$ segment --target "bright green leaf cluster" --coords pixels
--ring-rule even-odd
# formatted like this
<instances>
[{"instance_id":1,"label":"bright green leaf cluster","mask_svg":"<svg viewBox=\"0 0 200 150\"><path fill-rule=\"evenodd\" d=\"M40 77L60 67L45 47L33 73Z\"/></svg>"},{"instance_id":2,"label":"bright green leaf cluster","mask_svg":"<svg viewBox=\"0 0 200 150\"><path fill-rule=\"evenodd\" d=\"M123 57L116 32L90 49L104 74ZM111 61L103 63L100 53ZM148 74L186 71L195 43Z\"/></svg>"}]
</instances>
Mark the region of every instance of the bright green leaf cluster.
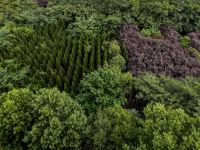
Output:
<instances>
[{"instance_id":1,"label":"bright green leaf cluster","mask_svg":"<svg viewBox=\"0 0 200 150\"><path fill-rule=\"evenodd\" d=\"M20 147L24 149L70 149L79 149L81 145L82 140L87 131L87 119L81 106L65 93L61 93L56 89L43 89L39 90L36 94L27 89L20 89L18 90L14 90L7 93L0 97L0 137L1 141L0 144L6 148L13 147Z\"/></svg>"}]
</instances>

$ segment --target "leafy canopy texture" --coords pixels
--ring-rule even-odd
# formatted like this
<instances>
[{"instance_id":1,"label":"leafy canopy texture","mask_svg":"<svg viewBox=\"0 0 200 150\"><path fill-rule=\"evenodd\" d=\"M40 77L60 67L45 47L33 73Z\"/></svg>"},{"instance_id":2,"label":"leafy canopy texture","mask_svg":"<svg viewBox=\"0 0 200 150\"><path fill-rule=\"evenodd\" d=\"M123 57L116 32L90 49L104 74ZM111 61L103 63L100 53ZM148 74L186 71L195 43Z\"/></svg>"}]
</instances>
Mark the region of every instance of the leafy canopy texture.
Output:
<instances>
[{"instance_id":1,"label":"leafy canopy texture","mask_svg":"<svg viewBox=\"0 0 200 150\"><path fill-rule=\"evenodd\" d=\"M96 149L115 149L119 150L124 149L128 149L132 148L135 143L136 139L137 131L136 121L137 119L132 111L131 111L124 109L119 105L114 105L116 106L106 108L102 110L100 108L97 112L96 119L93 124L91 132L92 134L92 138L94 142L93 147Z\"/></svg>"},{"instance_id":2,"label":"leafy canopy texture","mask_svg":"<svg viewBox=\"0 0 200 150\"><path fill-rule=\"evenodd\" d=\"M160 102L168 105L172 105L175 107L184 109L186 112L192 115L200 115L200 92L199 94L200 87L200 83L198 78L189 78L177 80L170 77L162 76L158 76L151 74L147 73L145 73L137 77L134 77L133 82L133 93L134 97L133 100L138 103L143 107L149 103L153 103Z\"/></svg>"},{"instance_id":3,"label":"leafy canopy texture","mask_svg":"<svg viewBox=\"0 0 200 150\"><path fill-rule=\"evenodd\" d=\"M56 89L43 89L39 90L35 95L30 90L26 89L21 89L15 90L3 95L0 99L0 133L1 143L5 148L14 147L21 147L31 149L80 149L81 139L84 137L86 130L87 119L81 106L71 98L65 93L61 93ZM23 146L26 145L27 147Z\"/></svg>"},{"instance_id":4,"label":"leafy canopy texture","mask_svg":"<svg viewBox=\"0 0 200 150\"><path fill-rule=\"evenodd\" d=\"M190 117L181 109L174 109L165 107L163 104L158 103L154 105L148 105L144 110L145 119L141 122L141 128L138 128L140 132L139 137L140 143L137 148L137 150L150 150L154 149L159 150L157 149L164 150L177 150L175 149L188 150L188 149L195 150L200 149L200 130L199 126L200 122L200 118L199 117L195 118Z\"/></svg>"},{"instance_id":5,"label":"leafy canopy texture","mask_svg":"<svg viewBox=\"0 0 200 150\"><path fill-rule=\"evenodd\" d=\"M95 113L98 108L100 107L102 108L115 105L116 104L123 104L127 101L125 97L127 92L130 90L132 77L130 73L122 73L118 67L105 67L97 70L85 76L85 78L81 81L80 86L79 94L76 96L76 100L84 107L87 113Z\"/></svg>"},{"instance_id":6,"label":"leafy canopy texture","mask_svg":"<svg viewBox=\"0 0 200 150\"><path fill-rule=\"evenodd\" d=\"M8 91L13 89L15 87L24 87L26 85L28 78L27 74L28 72L28 68L24 68L19 64L16 61L12 60L7 60L0 62L0 95L4 92L8 92Z\"/></svg>"},{"instance_id":7,"label":"leafy canopy texture","mask_svg":"<svg viewBox=\"0 0 200 150\"><path fill-rule=\"evenodd\" d=\"M0 98L0 145L5 146L4 148L10 149L14 147L14 148L18 149L19 148L24 144L23 139L26 132L31 126L31 123L33 119L33 117L31 113L31 105L35 97L33 93L28 89L14 90L16 89L4 94Z\"/></svg>"}]
</instances>

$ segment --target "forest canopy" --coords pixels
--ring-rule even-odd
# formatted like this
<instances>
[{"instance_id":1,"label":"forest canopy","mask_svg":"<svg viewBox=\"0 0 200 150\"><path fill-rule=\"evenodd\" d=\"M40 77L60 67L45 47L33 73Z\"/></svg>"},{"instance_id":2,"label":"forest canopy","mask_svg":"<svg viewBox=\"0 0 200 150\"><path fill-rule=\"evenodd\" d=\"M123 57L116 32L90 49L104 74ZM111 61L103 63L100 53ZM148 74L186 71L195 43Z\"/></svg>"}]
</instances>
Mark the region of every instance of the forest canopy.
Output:
<instances>
[{"instance_id":1,"label":"forest canopy","mask_svg":"<svg viewBox=\"0 0 200 150\"><path fill-rule=\"evenodd\" d=\"M15 0L0 1L0 150L55 150L71 150L75 149L94 150L181 150L200 150L200 144L200 9L200 2L196 0Z\"/></svg>"}]
</instances>

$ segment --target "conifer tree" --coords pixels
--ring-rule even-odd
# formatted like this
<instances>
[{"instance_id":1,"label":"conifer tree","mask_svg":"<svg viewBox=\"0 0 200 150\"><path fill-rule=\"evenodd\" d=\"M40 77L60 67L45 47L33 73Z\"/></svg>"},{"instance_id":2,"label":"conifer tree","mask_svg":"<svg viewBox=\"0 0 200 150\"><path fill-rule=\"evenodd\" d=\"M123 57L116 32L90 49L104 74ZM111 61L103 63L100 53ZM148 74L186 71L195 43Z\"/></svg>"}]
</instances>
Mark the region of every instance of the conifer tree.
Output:
<instances>
[{"instance_id":1,"label":"conifer tree","mask_svg":"<svg viewBox=\"0 0 200 150\"><path fill-rule=\"evenodd\" d=\"M78 53L77 54L76 65L76 69L79 69L81 73L82 65L81 66L82 62L83 57L82 59L83 55L82 57L83 49L83 41L82 36L79 40Z\"/></svg>"},{"instance_id":2,"label":"conifer tree","mask_svg":"<svg viewBox=\"0 0 200 150\"><path fill-rule=\"evenodd\" d=\"M62 82L59 76L60 75L57 75L56 80L56 85L58 89L62 90L63 88Z\"/></svg>"},{"instance_id":3,"label":"conifer tree","mask_svg":"<svg viewBox=\"0 0 200 150\"><path fill-rule=\"evenodd\" d=\"M78 59L81 63L82 57L82 51L83 45L83 41L82 36L79 40L78 44L78 48L77 61Z\"/></svg>"},{"instance_id":4,"label":"conifer tree","mask_svg":"<svg viewBox=\"0 0 200 150\"><path fill-rule=\"evenodd\" d=\"M75 60L77 48L77 39L75 38L74 37L73 41L72 45L73 43L72 51L70 55L70 60L72 57L73 62Z\"/></svg>"},{"instance_id":5,"label":"conifer tree","mask_svg":"<svg viewBox=\"0 0 200 150\"><path fill-rule=\"evenodd\" d=\"M50 56L47 66L47 70L53 69L54 67L54 61L53 56Z\"/></svg>"},{"instance_id":6,"label":"conifer tree","mask_svg":"<svg viewBox=\"0 0 200 150\"><path fill-rule=\"evenodd\" d=\"M103 32L101 36L102 36L102 43L106 41L106 32Z\"/></svg>"},{"instance_id":7,"label":"conifer tree","mask_svg":"<svg viewBox=\"0 0 200 150\"><path fill-rule=\"evenodd\" d=\"M73 80L72 79L72 75L74 67L74 65L71 59L70 58L70 63L68 68L67 71L67 75L66 75L69 81Z\"/></svg>"},{"instance_id":8,"label":"conifer tree","mask_svg":"<svg viewBox=\"0 0 200 150\"><path fill-rule=\"evenodd\" d=\"M69 35L67 39L67 47L64 54L63 61L63 65L65 70L67 70L69 63L69 59L71 51L72 39L71 35Z\"/></svg>"},{"instance_id":9,"label":"conifer tree","mask_svg":"<svg viewBox=\"0 0 200 150\"><path fill-rule=\"evenodd\" d=\"M81 66L82 56L82 49L83 43L82 42L82 38L80 38L79 41L78 51L77 56L76 62L75 69L73 73L72 83L71 90L72 93L76 91L75 90L77 87L77 83L78 83L81 70Z\"/></svg>"},{"instance_id":10,"label":"conifer tree","mask_svg":"<svg viewBox=\"0 0 200 150\"><path fill-rule=\"evenodd\" d=\"M93 37L92 40L91 46L92 44L91 48L90 61L89 65L90 69L90 71L94 71L95 67L95 42Z\"/></svg>"},{"instance_id":11,"label":"conifer tree","mask_svg":"<svg viewBox=\"0 0 200 150\"><path fill-rule=\"evenodd\" d=\"M69 63L69 58L68 60L69 56L69 51L66 50L64 54L63 59L62 60L64 61L62 61L64 69L67 70Z\"/></svg>"},{"instance_id":12,"label":"conifer tree","mask_svg":"<svg viewBox=\"0 0 200 150\"><path fill-rule=\"evenodd\" d=\"M66 73L63 67L60 67L60 71L61 71L63 76L67 75L66 74Z\"/></svg>"},{"instance_id":13,"label":"conifer tree","mask_svg":"<svg viewBox=\"0 0 200 150\"><path fill-rule=\"evenodd\" d=\"M62 83L64 82L64 73L62 67L59 69L59 74L58 74Z\"/></svg>"},{"instance_id":14,"label":"conifer tree","mask_svg":"<svg viewBox=\"0 0 200 150\"><path fill-rule=\"evenodd\" d=\"M49 59L49 55L48 54L44 54L42 65L43 66L43 70L47 71L47 68Z\"/></svg>"},{"instance_id":15,"label":"conifer tree","mask_svg":"<svg viewBox=\"0 0 200 150\"><path fill-rule=\"evenodd\" d=\"M54 87L55 84L54 81L52 74L50 76L48 87Z\"/></svg>"},{"instance_id":16,"label":"conifer tree","mask_svg":"<svg viewBox=\"0 0 200 150\"><path fill-rule=\"evenodd\" d=\"M79 80L79 72L80 74L79 70L80 71L78 67L77 68L74 72L72 81L71 92L74 93L75 91L76 88L77 90L77 84Z\"/></svg>"},{"instance_id":17,"label":"conifer tree","mask_svg":"<svg viewBox=\"0 0 200 150\"><path fill-rule=\"evenodd\" d=\"M82 69L82 73L87 73L88 69L88 68L89 58L88 60L89 55L88 55L91 50L91 47L88 40L88 37L86 37L84 44L84 51L83 62Z\"/></svg>"},{"instance_id":18,"label":"conifer tree","mask_svg":"<svg viewBox=\"0 0 200 150\"><path fill-rule=\"evenodd\" d=\"M62 38L60 43L62 52L63 54L66 47L66 42L65 38ZM65 37L63 35L60 37Z\"/></svg>"},{"instance_id":19,"label":"conifer tree","mask_svg":"<svg viewBox=\"0 0 200 150\"><path fill-rule=\"evenodd\" d=\"M62 55L61 51L59 51L58 56L56 58L56 68L58 71L61 66L62 68Z\"/></svg>"},{"instance_id":20,"label":"conifer tree","mask_svg":"<svg viewBox=\"0 0 200 150\"><path fill-rule=\"evenodd\" d=\"M72 51L70 55L69 64L69 66L67 70L67 77L69 81L72 79L72 74L74 70L74 68L75 64L74 66L75 61L76 49L76 38L74 38L73 42L73 46Z\"/></svg>"},{"instance_id":21,"label":"conifer tree","mask_svg":"<svg viewBox=\"0 0 200 150\"><path fill-rule=\"evenodd\" d=\"M102 64L103 65L107 63L108 55L108 50L106 45L104 44L107 42L104 42L102 48L103 53Z\"/></svg>"},{"instance_id":22,"label":"conifer tree","mask_svg":"<svg viewBox=\"0 0 200 150\"><path fill-rule=\"evenodd\" d=\"M67 76L66 76L64 80L64 91L68 93L69 91L70 93L69 82Z\"/></svg>"},{"instance_id":23,"label":"conifer tree","mask_svg":"<svg viewBox=\"0 0 200 150\"><path fill-rule=\"evenodd\" d=\"M101 38L99 34L97 41L97 48L96 55L97 65L98 69L101 65Z\"/></svg>"}]
</instances>

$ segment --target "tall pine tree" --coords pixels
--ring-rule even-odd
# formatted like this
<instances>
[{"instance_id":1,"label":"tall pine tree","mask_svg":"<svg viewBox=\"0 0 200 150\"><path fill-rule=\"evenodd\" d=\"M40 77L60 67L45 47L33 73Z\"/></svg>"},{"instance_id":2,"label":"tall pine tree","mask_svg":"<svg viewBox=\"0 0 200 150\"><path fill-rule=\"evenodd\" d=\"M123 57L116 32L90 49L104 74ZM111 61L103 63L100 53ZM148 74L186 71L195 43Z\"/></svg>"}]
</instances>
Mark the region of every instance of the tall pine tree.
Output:
<instances>
[{"instance_id":1,"label":"tall pine tree","mask_svg":"<svg viewBox=\"0 0 200 150\"><path fill-rule=\"evenodd\" d=\"M99 34L97 41L97 45L96 58L97 66L98 68L101 67L101 38Z\"/></svg>"},{"instance_id":2,"label":"tall pine tree","mask_svg":"<svg viewBox=\"0 0 200 150\"><path fill-rule=\"evenodd\" d=\"M90 59L89 65L90 69L90 71L94 71L95 67L95 41L93 36L91 43L91 46Z\"/></svg>"}]
</instances>

